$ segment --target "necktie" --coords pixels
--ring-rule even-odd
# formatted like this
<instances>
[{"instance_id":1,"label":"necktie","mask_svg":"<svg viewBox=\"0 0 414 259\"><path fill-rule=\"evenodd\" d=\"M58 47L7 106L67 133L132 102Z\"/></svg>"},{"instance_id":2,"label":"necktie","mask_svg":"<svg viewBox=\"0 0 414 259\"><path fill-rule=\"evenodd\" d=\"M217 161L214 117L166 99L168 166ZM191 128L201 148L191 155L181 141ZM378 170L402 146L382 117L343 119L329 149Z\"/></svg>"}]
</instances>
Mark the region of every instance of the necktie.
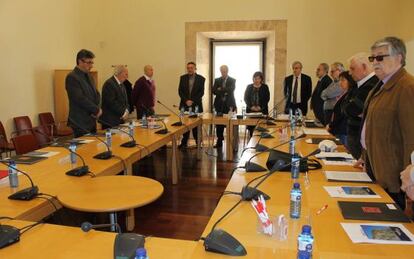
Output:
<instances>
[{"instance_id":1,"label":"necktie","mask_svg":"<svg viewBox=\"0 0 414 259\"><path fill-rule=\"evenodd\" d=\"M126 108L128 105L128 99L127 95L126 90L123 84L122 83L118 86L120 86L122 94L124 98L124 104Z\"/></svg>"},{"instance_id":2,"label":"necktie","mask_svg":"<svg viewBox=\"0 0 414 259\"><path fill-rule=\"evenodd\" d=\"M295 81L294 86L292 97L293 97L293 104L296 104L297 102L297 98L298 82L298 77L295 77Z\"/></svg>"}]
</instances>

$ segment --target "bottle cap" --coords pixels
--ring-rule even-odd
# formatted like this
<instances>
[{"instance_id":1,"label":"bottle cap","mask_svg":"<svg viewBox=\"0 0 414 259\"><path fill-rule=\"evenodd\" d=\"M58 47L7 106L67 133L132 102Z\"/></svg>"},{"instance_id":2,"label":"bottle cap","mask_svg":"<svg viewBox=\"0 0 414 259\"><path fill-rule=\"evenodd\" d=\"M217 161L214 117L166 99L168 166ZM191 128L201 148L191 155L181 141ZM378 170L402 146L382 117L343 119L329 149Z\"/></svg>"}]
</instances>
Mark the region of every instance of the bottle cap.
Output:
<instances>
[{"instance_id":1,"label":"bottle cap","mask_svg":"<svg viewBox=\"0 0 414 259\"><path fill-rule=\"evenodd\" d=\"M139 247L136 251L136 256L139 257L146 257L146 249L142 247L140 249Z\"/></svg>"},{"instance_id":2,"label":"bottle cap","mask_svg":"<svg viewBox=\"0 0 414 259\"><path fill-rule=\"evenodd\" d=\"M296 182L296 183L293 184L293 188L298 189L300 188L300 184Z\"/></svg>"},{"instance_id":3,"label":"bottle cap","mask_svg":"<svg viewBox=\"0 0 414 259\"><path fill-rule=\"evenodd\" d=\"M309 225L303 225L302 229L302 233L312 234L311 233L311 226Z\"/></svg>"}]
</instances>

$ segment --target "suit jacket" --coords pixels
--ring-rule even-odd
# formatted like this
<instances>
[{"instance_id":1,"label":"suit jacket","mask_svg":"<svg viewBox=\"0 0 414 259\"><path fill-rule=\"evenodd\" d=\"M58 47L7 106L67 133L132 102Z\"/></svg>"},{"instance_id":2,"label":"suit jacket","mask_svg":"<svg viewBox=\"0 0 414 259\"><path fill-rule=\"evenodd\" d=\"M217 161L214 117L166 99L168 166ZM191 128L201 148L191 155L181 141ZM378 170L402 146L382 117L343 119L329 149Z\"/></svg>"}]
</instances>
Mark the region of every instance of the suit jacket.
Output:
<instances>
[{"instance_id":1,"label":"suit jacket","mask_svg":"<svg viewBox=\"0 0 414 259\"><path fill-rule=\"evenodd\" d=\"M68 126L77 129L80 131L85 131L80 128L82 128L88 131L92 131L96 130L96 120L90 116L99 113L100 94L96 88L95 83L91 75L82 71L76 66L73 71L68 74L65 80L65 87L68 95L69 105Z\"/></svg>"},{"instance_id":2,"label":"suit jacket","mask_svg":"<svg viewBox=\"0 0 414 259\"><path fill-rule=\"evenodd\" d=\"M332 119L329 123L330 132L334 135L346 135L347 133L347 119L344 113L343 108L346 103L349 102L350 95L348 94L351 92L347 92L342 95L337 101L333 108L333 112Z\"/></svg>"},{"instance_id":3,"label":"suit jacket","mask_svg":"<svg viewBox=\"0 0 414 259\"><path fill-rule=\"evenodd\" d=\"M311 99L311 109L313 109L315 116L321 123L325 124L324 117L324 108L323 110L324 101L321 97L321 93L332 83L332 79L327 75L324 75L318 82L313 92Z\"/></svg>"},{"instance_id":4,"label":"suit jacket","mask_svg":"<svg viewBox=\"0 0 414 259\"><path fill-rule=\"evenodd\" d=\"M312 92L312 83L311 79L308 75L304 74L301 74L301 93L300 91L301 99L299 104L298 102L298 105L304 115L308 114L307 113L308 107L308 102L311 96ZM289 75L291 76L286 77L284 81L284 93L286 100L285 113L289 113L288 112L291 107L292 103L291 101L293 92L293 88L292 86L294 78L294 75Z\"/></svg>"},{"instance_id":5,"label":"suit jacket","mask_svg":"<svg viewBox=\"0 0 414 259\"><path fill-rule=\"evenodd\" d=\"M223 83L223 78L221 77L215 79L212 90L214 95L216 95L214 102L214 107L217 112L225 113L226 115L229 111L231 106L234 109L236 109L236 103L234 95L235 85L236 80L234 78L228 77L227 78L226 83L224 88L223 89L222 87Z\"/></svg>"},{"instance_id":6,"label":"suit jacket","mask_svg":"<svg viewBox=\"0 0 414 259\"><path fill-rule=\"evenodd\" d=\"M128 108L127 96L122 83L120 86L113 75L112 77L106 80L103 86L102 91L102 115L101 120L103 121L102 126L104 128L113 127L125 122L121 118L122 116ZM108 124L104 123L107 122Z\"/></svg>"},{"instance_id":7,"label":"suit jacket","mask_svg":"<svg viewBox=\"0 0 414 259\"><path fill-rule=\"evenodd\" d=\"M370 78L363 84L359 87L355 87L350 94L350 100L345 104L344 108L344 112L347 117L348 121L347 130L347 134L353 136L360 137L361 126L362 120L361 116L364 110L364 104L370 91L376 86L379 80L377 76L375 75Z\"/></svg>"},{"instance_id":8,"label":"suit jacket","mask_svg":"<svg viewBox=\"0 0 414 259\"><path fill-rule=\"evenodd\" d=\"M400 172L404 170L410 163L410 155L414 148L414 111L413 107L414 93L414 77L407 72L404 68L400 68L382 87L378 87L377 91L372 90L369 95L365 104L365 119L366 127L365 136L366 150L370 164L377 182L391 193L396 193L400 192Z\"/></svg>"},{"instance_id":9,"label":"suit jacket","mask_svg":"<svg viewBox=\"0 0 414 259\"><path fill-rule=\"evenodd\" d=\"M190 94L189 87L189 76L190 75L186 74L180 77L180 79L178 91L180 98L180 110L183 106L187 111L189 107L184 103L188 100L192 100L193 102L192 108L193 112L196 105L199 107L199 112L203 112L202 99L202 98L204 94L204 87L205 79L202 75L195 74L195 79L193 87L191 92Z\"/></svg>"},{"instance_id":10,"label":"suit jacket","mask_svg":"<svg viewBox=\"0 0 414 259\"><path fill-rule=\"evenodd\" d=\"M261 108L261 112L264 114L268 114L268 103L270 99L270 94L268 86L266 84L262 84L260 88L259 89L259 105ZM253 84L249 84L251 85L248 85L245 91L244 98L244 100L246 104L246 112L253 112L250 107L254 106L253 99L255 89L254 88Z\"/></svg>"},{"instance_id":11,"label":"suit jacket","mask_svg":"<svg viewBox=\"0 0 414 259\"><path fill-rule=\"evenodd\" d=\"M128 100L129 108L129 113L132 113L134 110L134 105L132 101L132 86L131 82L127 79L123 82L123 85L125 88Z\"/></svg>"}]
</instances>

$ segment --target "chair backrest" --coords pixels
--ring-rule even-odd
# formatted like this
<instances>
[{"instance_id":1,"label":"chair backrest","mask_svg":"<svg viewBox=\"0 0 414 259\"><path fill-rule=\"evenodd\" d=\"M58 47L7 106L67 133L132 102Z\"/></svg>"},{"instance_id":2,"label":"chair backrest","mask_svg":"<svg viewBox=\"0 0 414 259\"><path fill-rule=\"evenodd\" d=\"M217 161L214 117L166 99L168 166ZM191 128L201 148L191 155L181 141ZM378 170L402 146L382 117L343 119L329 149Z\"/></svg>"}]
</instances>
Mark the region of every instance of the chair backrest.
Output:
<instances>
[{"instance_id":1,"label":"chair backrest","mask_svg":"<svg viewBox=\"0 0 414 259\"><path fill-rule=\"evenodd\" d=\"M5 130L3 125L1 121L0 122L0 147L4 147L6 146L8 141L7 138Z\"/></svg>"},{"instance_id":2,"label":"chair backrest","mask_svg":"<svg viewBox=\"0 0 414 259\"><path fill-rule=\"evenodd\" d=\"M47 133L47 127L42 125L40 125L40 126L33 128L32 133L35 137L39 146L42 147L47 146L52 141L52 137L48 134Z\"/></svg>"},{"instance_id":3,"label":"chair backrest","mask_svg":"<svg viewBox=\"0 0 414 259\"><path fill-rule=\"evenodd\" d=\"M38 142L33 134L26 134L22 135L13 136L12 141L15 147L15 151L17 155L24 154L35 150L40 148L39 147Z\"/></svg>"},{"instance_id":4,"label":"chair backrest","mask_svg":"<svg viewBox=\"0 0 414 259\"><path fill-rule=\"evenodd\" d=\"M40 125L44 126L44 129L49 136L55 135L57 134L57 127L56 127L54 118L51 112L45 112L43 113L39 113L39 119ZM53 129L53 133L52 131Z\"/></svg>"},{"instance_id":5,"label":"chair backrest","mask_svg":"<svg viewBox=\"0 0 414 259\"><path fill-rule=\"evenodd\" d=\"M30 134L32 129L32 124L30 118L27 116L20 116L18 117L14 117L13 119L15 124L17 135L21 135Z\"/></svg>"}]
</instances>

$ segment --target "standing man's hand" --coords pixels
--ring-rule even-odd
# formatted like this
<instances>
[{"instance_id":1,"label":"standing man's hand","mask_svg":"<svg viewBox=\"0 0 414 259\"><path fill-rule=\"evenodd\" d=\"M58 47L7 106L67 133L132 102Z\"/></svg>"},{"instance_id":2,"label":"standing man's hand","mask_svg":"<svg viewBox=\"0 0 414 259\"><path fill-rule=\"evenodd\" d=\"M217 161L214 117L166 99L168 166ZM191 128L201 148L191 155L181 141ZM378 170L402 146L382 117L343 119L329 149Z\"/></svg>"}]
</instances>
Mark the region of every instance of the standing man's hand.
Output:
<instances>
[{"instance_id":1,"label":"standing man's hand","mask_svg":"<svg viewBox=\"0 0 414 259\"><path fill-rule=\"evenodd\" d=\"M188 100L185 102L188 107L192 106L193 102L192 100Z\"/></svg>"},{"instance_id":2,"label":"standing man's hand","mask_svg":"<svg viewBox=\"0 0 414 259\"><path fill-rule=\"evenodd\" d=\"M99 108L99 110L97 114L96 115L97 119L98 118L102 115L102 109Z\"/></svg>"}]
</instances>

